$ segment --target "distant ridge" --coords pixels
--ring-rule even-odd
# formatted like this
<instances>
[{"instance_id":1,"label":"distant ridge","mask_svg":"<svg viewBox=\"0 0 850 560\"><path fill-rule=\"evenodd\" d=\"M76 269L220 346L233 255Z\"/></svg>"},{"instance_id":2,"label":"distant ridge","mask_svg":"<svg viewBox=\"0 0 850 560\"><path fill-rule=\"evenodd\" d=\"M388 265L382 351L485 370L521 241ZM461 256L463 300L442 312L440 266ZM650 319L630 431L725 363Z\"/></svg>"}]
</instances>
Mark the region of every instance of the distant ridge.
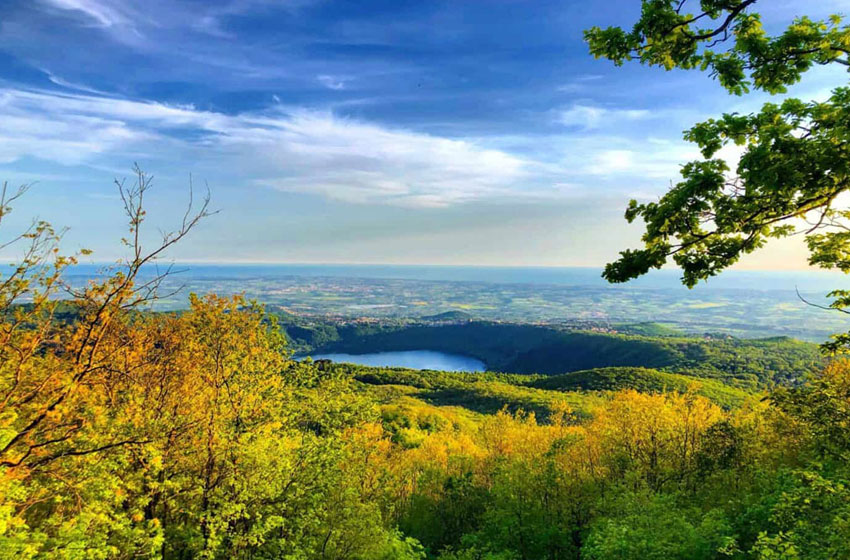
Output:
<instances>
[{"instance_id":1,"label":"distant ridge","mask_svg":"<svg viewBox=\"0 0 850 560\"><path fill-rule=\"evenodd\" d=\"M455 310L421 317L421 320L426 321L438 322L443 321L472 321L475 317L469 313L462 311Z\"/></svg>"}]
</instances>

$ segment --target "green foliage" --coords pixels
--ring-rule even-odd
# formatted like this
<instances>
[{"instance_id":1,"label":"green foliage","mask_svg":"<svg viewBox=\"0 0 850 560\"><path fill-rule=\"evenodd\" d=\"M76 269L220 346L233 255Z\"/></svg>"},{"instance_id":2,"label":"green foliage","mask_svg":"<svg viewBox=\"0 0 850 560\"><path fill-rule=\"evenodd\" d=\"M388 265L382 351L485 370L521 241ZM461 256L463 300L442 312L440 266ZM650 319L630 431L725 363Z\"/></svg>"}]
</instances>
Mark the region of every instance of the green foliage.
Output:
<instances>
[{"instance_id":1,"label":"green foliage","mask_svg":"<svg viewBox=\"0 0 850 560\"><path fill-rule=\"evenodd\" d=\"M693 507L682 508L673 495L651 495L625 492L619 499L611 511L596 522L588 537L582 557L594 560L709 560L733 555L736 551L733 529L721 510L714 509L704 513Z\"/></svg>"},{"instance_id":2,"label":"green foliage","mask_svg":"<svg viewBox=\"0 0 850 560\"><path fill-rule=\"evenodd\" d=\"M494 551L505 550L515 551L520 558L566 558L578 556L580 550L583 513L581 507L589 507L592 502L584 493L559 480L561 474L555 462L555 454L541 458L542 464L534 470L529 470L523 460L506 461L498 466L494 478L490 506L484 515L476 539L481 545Z\"/></svg>"},{"instance_id":3,"label":"green foliage","mask_svg":"<svg viewBox=\"0 0 850 560\"><path fill-rule=\"evenodd\" d=\"M648 336L561 330L556 328L517 324L499 324L475 321L459 325L424 326L420 325L388 325L341 333L339 340L317 349L323 352L363 352L427 349L467 355L481 359L490 370L526 374L555 374L606 367L644 367L702 377L712 377L747 388L757 385L765 386L792 381L823 364L815 345L781 337L758 340L751 340L717 337Z\"/></svg>"},{"instance_id":4,"label":"green foliage","mask_svg":"<svg viewBox=\"0 0 850 560\"><path fill-rule=\"evenodd\" d=\"M438 471L425 471L419 480L420 490L415 494L400 521L401 529L414 536L431 551L439 551L450 545L460 542L464 536L476 529L485 510L488 497L487 490L475 483L471 471L446 476Z\"/></svg>"},{"instance_id":5,"label":"green foliage","mask_svg":"<svg viewBox=\"0 0 850 560\"><path fill-rule=\"evenodd\" d=\"M793 428L811 434L811 441L817 446L811 451L820 462L837 462L842 465L850 462L850 372L843 361L832 364L822 372L811 376L807 384L799 386L778 388L771 397L776 406L799 421Z\"/></svg>"},{"instance_id":6,"label":"green foliage","mask_svg":"<svg viewBox=\"0 0 850 560\"><path fill-rule=\"evenodd\" d=\"M612 282L625 282L664 265L670 257L683 270L682 282L691 287L736 263L742 256L763 247L769 239L804 233L810 254L810 265L850 272L850 242L846 222L850 215L838 197L850 188L850 154L846 140L850 118L850 89L838 86L826 102L805 102L797 99L765 104L759 112L747 115L730 114L698 124L685 133L685 139L698 144L704 159L686 163L682 169L682 179L657 202L642 203L632 200L625 214L629 223L641 217L645 224L642 249L622 251L618 260L607 265L603 276ZM757 0L702 0L696 13L688 11L695 4L686 0L642 0L641 17L632 30L591 28L584 34L594 56L607 58L619 65L633 59L655 67L708 70L727 91L740 95L754 88L773 94L784 92L814 66L836 64L850 67L850 26L842 25L842 16L835 15L822 22L799 16L780 35L770 36L763 30L759 15L749 10ZM716 156L719 149L733 143L744 149L734 171ZM823 349L833 353L843 351L850 339L841 335ZM844 310L849 302L837 291L831 308ZM810 222L800 230L801 220Z\"/></svg>"},{"instance_id":7,"label":"green foliage","mask_svg":"<svg viewBox=\"0 0 850 560\"><path fill-rule=\"evenodd\" d=\"M615 27L604 29L594 27L584 33L594 57L611 59L617 66L631 60L670 70L675 68L707 70L730 92L738 95L749 92L751 87L773 93L780 93L801 79L803 74L814 66L834 63L845 64L850 45L850 28L841 25L842 18L836 15L825 21L816 21L800 16L780 35L771 37L764 31L759 14L748 11L757 0L701 0L698 4L685 0L642 0L640 18L629 32Z\"/></svg>"},{"instance_id":8,"label":"green foliage","mask_svg":"<svg viewBox=\"0 0 850 560\"><path fill-rule=\"evenodd\" d=\"M640 216L646 224L645 249L624 253L620 260L606 268L606 277L613 281L625 281L646 273L651 268L660 268L670 255L682 269L684 282L690 287L737 262L740 256L762 247L769 238L784 237L797 232L789 220L818 212L819 225L813 225L806 240L811 252L810 264L849 271L844 254L847 235L843 229L813 233L846 217L842 211L830 208L837 196L846 190L850 152L843 139L850 114L850 88L837 88L828 102L805 104L792 98L779 105L766 104L760 112L750 115L729 114L698 124L685 134L685 138L698 144L705 158L712 158L722 146L732 143L743 146L745 150L730 180L726 163L720 159L691 162L682 168L683 179L657 202L640 204L633 200L625 216L631 222Z\"/></svg>"},{"instance_id":9,"label":"green foliage","mask_svg":"<svg viewBox=\"0 0 850 560\"><path fill-rule=\"evenodd\" d=\"M850 495L847 490L847 363L837 362L807 384L774 391L770 403L755 402L743 391L715 381L641 368L609 368L552 376L491 373L468 374L297 362L289 360L281 333L256 304L212 297L192 298L192 310L179 314L140 314L125 325L134 343L122 353L121 367L132 367L132 383L118 386L133 399L106 407L109 430L86 438L105 438L115 431L148 436L142 443L55 460L49 470L5 468L0 479L0 550L10 558L266 558L375 560L577 558L802 558L816 560L846 556ZM705 361L708 341L668 338L678 360ZM768 350L794 343L781 339L759 342ZM15 419L7 417L2 435L7 442ZM697 393L728 407L725 411Z\"/></svg>"},{"instance_id":10,"label":"green foliage","mask_svg":"<svg viewBox=\"0 0 850 560\"><path fill-rule=\"evenodd\" d=\"M444 349L473 348L493 363L562 372L590 363L620 366L552 376L493 373L470 374L375 368L292 360L285 333L261 306L240 297L190 296L190 309L181 313L147 313L151 284L135 285L139 268L151 258L128 240L133 255L123 268L93 283L61 305L53 297L71 258L56 256L56 234L45 224L37 225L24 261L0 285L0 559L163 559L508 560L790 558L821 560L850 557L850 362L837 360L806 380L804 374L819 364L810 346L787 339L752 341L618 335L472 322L445 326L350 325L312 339L404 346L419 336ZM145 176L139 172L139 189L122 192L134 234L141 226ZM755 400L731 383L753 389L779 384L765 399ZM626 366L635 363L663 367L666 371ZM0 219L9 209L0 190ZM185 224L165 245L189 231Z\"/></svg>"},{"instance_id":11,"label":"green foliage","mask_svg":"<svg viewBox=\"0 0 850 560\"><path fill-rule=\"evenodd\" d=\"M473 316L467 312L454 310L456 311L449 311L433 315L420 317L425 321L437 322L446 321L451 322L468 321L473 320Z\"/></svg>"},{"instance_id":12,"label":"green foliage","mask_svg":"<svg viewBox=\"0 0 850 560\"><path fill-rule=\"evenodd\" d=\"M788 559L823 560L848 557L850 549L850 492L845 479L827 477L817 471L796 471L781 474L775 495L771 497L765 530L761 531L753 547L754 557L760 559Z\"/></svg>"},{"instance_id":13,"label":"green foliage","mask_svg":"<svg viewBox=\"0 0 850 560\"><path fill-rule=\"evenodd\" d=\"M683 337L687 335L680 330L667 325L653 322L644 322L631 324L617 325L616 330L624 334L652 337Z\"/></svg>"},{"instance_id":14,"label":"green foliage","mask_svg":"<svg viewBox=\"0 0 850 560\"><path fill-rule=\"evenodd\" d=\"M632 389L642 392L686 392L690 391L703 396L725 408L738 407L754 397L752 393L733 387L712 379L698 379L688 376L663 372L645 368L601 368L542 378L530 383L535 387L549 390L572 391L614 391L626 389Z\"/></svg>"},{"instance_id":15,"label":"green foliage","mask_svg":"<svg viewBox=\"0 0 850 560\"><path fill-rule=\"evenodd\" d=\"M563 403L568 403L576 413L586 415L599 399L593 395L578 393L561 394L551 391L541 390L531 384L541 376L489 373L458 373L421 370L408 370L400 368L377 368L347 364L333 365L334 370L344 371L362 383L380 386L389 385L416 388L411 394L433 405L462 407L478 413L493 414L504 409L514 412L521 410L532 412L545 419Z\"/></svg>"}]
</instances>

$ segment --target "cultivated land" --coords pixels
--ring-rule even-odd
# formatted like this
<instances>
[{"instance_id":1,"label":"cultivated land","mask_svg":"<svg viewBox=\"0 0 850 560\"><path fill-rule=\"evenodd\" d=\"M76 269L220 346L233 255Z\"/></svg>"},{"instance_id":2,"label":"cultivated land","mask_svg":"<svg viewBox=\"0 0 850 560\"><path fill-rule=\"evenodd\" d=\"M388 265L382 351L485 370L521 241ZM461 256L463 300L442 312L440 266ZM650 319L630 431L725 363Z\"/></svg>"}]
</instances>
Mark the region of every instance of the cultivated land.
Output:
<instances>
[{"instance_id":1,"label":"cultivated land","mask_svg":"<svg viewBox=\"0 0 850 560\"><path fill-rule=\"evenodd\" d=\"M624 328L634 332L637 323L650 322L688 334L722 333L742 337L788 336L820 343L832 333L850 328L850 318L836 313L825 313L802 302L791 284L779 274L773 282L769 273L764 276L767 289L698 288L690 290L675 286L635 288L631 287L400 279L287 275L284 271L224 266L202 274L189 267L163 284L163 292L183 286L184 290L176 295L157 302L157 309L177 309L186 306L185 292L229 294L242 293L276 309L307 318L325 318L333 321L407 319L451 320L463 318L526 323L565 324L573 327L622 332ZM801 286L802 295L811 301L823 301L823 292L807 290ZM79 285L91 279L90 273L71 278ZM586 283L599 278L583 270ZM783 285L786 289L772 289L773 283Z\"/></svg>"}]
</instances>

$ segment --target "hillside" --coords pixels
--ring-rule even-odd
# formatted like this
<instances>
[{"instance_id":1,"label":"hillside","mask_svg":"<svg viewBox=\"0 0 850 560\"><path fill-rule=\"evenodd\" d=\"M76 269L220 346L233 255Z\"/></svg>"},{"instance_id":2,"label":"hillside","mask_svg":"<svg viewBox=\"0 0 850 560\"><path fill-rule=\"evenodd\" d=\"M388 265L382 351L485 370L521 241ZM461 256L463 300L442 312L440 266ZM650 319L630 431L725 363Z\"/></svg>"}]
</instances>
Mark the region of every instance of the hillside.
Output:
<instances>
[{"instance_id":1,"label":"hillside","mask_svg":"<svg viewBox=\"0 0 850 560\"><path fill-rule=\"evenodd\" d=\"M691 377L644 368L606 368L587 370L554 376L492 373L445 372L399 368L383 368L346 364L333 364L322 367L333 374L352 378L364 385L364 391L383 402L392 402L393 398L405 395L435 406L460 407L480 414L493 414L500 410L533 412L545 421L559 405L565 403L580 417L589 417L604 398L606 393L629 389L643 393L692 392L708 399L726 409L735 408L754 398L755 393L727 385L717 380Z\"/></svg>"},{"instance_id":2,"label":"hillside","mask_svg":"<svg viewBox=\"0 0 850 560\"><path fill-rule=\"evenodd\" d=\"M527 384L531 387L553 391L614 391L630 389L645 393L682 392L692 391L726 408L736 407L753 398L753 393L728 385L714 379L704 378L699 379L689 376L664 372L647 368L631 367L612 367L573 372L566 374L535 379Z\"/></svg>"},{"instance_id":3,"label":"hillside","mask_svg":"<svg viewBox=\"0 0 850 560\"><path fill-rule=\"evenodd\" d=\"M600 396L578 391L563 393L532 386L528 384L539 377L533 376L487 373L465 373L443 372L397 368L376 368L346 364L332 365L334 371L353 378L365 386L366 392L384 402L393 402L394 397L405 395L435 406L460 407L479 414L494 414L504 409L514 413L520 410L534 413L545 421L559 403L567 403L580 417L587 417L594 406L599 404Z\"/></svg>"},{"instance_id":4,"label":"hillside","mask_svg":"<svg viewBox=\"0 0 850 560\"><path fill-rule=\"evenodd\" d=\"M629 334L645 336L678 337L686 337L687 333L671 326L655 322L642 322L640 323L634 323L620 324L615 326L616 330L624 334Z\"/></svg>"},{"instance_id":5,"label":"hillside","mask_svg":"<svg viewBox=\"0 0 850 560\"><path fill-rule=\"evenodd\" d=\"M457 322L470 321L474 319L473 315L467 312L455 310L456 311L449 311L432 315L422 316L420 319L424 321L437 322L450 322L448 321Z\"/></svg>"},{"instance_id":6,"label":"hillside","mask_svg":"<svg viewBox=\"0 0 850 560\"><path fill-rule=\"evenodd\" d=\"M603 367L641 367L700 377L716 378L733 385L750 388L797 382L804 374L824 364L816 345L782 337L756 340L714 337L653 336L568 330L547 326L472 321L459 324L437 325L394 322L375 324L349 324L338 326L320 322L314 325L283 325L289 337L297 344L300 351L360 353L427 349L471 356L484 362L488 370L513 373L554 375Z\"/></svg>"}]
</instances>

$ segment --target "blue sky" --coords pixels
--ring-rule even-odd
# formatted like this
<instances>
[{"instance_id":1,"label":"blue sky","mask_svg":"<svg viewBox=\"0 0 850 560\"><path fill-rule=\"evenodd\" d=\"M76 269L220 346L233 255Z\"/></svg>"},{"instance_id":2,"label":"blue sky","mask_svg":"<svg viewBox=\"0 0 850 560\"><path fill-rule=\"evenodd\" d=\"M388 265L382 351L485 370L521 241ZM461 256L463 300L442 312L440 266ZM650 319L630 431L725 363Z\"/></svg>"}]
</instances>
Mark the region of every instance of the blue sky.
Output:
<instances>
[{"instance_id":1,"label":"blue sky","mask_svg":"<svg viewBox=\"0 0 850 560\"><path fill-rule=\"evenodd\" d=\"M217 213L170 256L181 261L486 264L599 266L636 241L641 231L621 220L628 198L656 198L676 179L680 162L697 155L680 135L692 123L724 111L753 111L765 96L729 97L706 75L629 66L619 68L588 56L581 31L592 25L629 25L637 16L639 0L586 1L342 2L312 0L138 1L125 0L7 0L0 4L0 177L13 184L38 182L3 228L21 227L33 214L69 229L66 246L92 248L98 261L117 258L123 222L112 179L127 176L134 161L156 176L149 207L151 230L176 222L186 199L188 178L210 185ZM779 29L803 8L813 17L850 10L849 0L764 0L758 3L768 28ZM791 93L817 99L848 80L840 69L816 69ZM742 264L752 268L802 267L804 255L797 245L781 244Z\"/></svg>"}]
</instances>

